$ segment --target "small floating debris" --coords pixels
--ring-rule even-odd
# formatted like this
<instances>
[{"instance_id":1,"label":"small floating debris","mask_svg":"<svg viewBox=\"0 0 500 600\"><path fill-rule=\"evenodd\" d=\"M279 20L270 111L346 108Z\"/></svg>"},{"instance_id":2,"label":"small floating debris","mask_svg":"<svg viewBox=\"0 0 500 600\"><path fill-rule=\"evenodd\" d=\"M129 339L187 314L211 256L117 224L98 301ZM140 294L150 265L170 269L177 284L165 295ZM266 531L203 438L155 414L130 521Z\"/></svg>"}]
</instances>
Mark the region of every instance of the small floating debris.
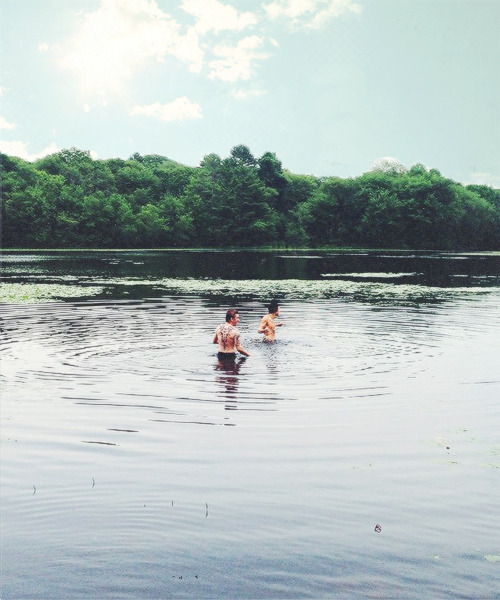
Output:
<instances>
[{"instance_id":1,"label":"small floating debris","mask_svg":"<svg viewBox=\"0 0 500 600\"><path fill-rule=\"evenodd\" d=\"M139 431L137 430L130 429L112 428L108 428L108 431L123 432L135 433Z\"/></svg>"},{"instance_id":2,"label":"small floating debris","mask_svg":"<svg viewBox=\"0 0 500 600\"><path fill-rule=\"evenodd\" d=\"M496 555L485 555L484 557L488 562L497 563L495 562L500 562L500 556Z\"/></svg>"},{"instance_id":3,"label":"small floating debris","mask_svg":"<svg viewBox=\"0 0 500 600\"><path fill-rule=\"evenodd\" d=\"M82 443L90 444L94 444L110 446L118 446L118 444L108 442L96 441L92 441L82 440Z\"/></svg>"},{"instance_id":4,"label":"small floating debris","mask_svg":"<svg viewBox=\"0 0 500 600\"><path fill-rule=\"evenodd\" d=\"M314 255L300 255L294 254L292 255L279 255L278 258L283 259L320 259L324 258L322 256Z\"/></svg>"},{"instance_id":5,"label":"small floating debris","mask_svg":"<svg viewBox=\"0 0 500 600\"><path fill-rule=\"evenodd\" d=\"M381 533L382 529L381 525L380 524L376 524L374 530L375 532L380 533Z\"/></svg>"},{"instance_id":6,"label":"small floating debris","mask_svg":"<svg viewBox=\"0 0 500 600\"><path fill-rule=\"evenodd\" d=\"M388 279L408 277L414 277L420 275L420 273L412 272L393 273L389 272L367 272L365 273L329 273L321 274L322 277L327 277L331 278L340 277L346 277L354 279Z\"/></svg>"}]
</instances>

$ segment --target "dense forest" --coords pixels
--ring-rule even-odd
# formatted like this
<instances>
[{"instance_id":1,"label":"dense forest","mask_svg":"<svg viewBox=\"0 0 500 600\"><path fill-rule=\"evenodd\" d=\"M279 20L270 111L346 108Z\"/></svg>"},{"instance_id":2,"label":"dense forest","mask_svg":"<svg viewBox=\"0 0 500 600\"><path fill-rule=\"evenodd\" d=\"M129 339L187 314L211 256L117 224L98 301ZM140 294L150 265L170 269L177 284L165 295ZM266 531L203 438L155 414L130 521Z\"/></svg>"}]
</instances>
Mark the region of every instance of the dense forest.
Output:
<instances>
[{"instance_id":1,"label":"dense forest","mask_svg":"<svg viewBox=\"0 0 500 600\"><path fill-rule=\"evenodd\" d=\"M72 147L32 163L0 153L2 185L2 243L4 248L115 248L262 247L346 247L463 250L500 249L500 190L481 185L463 185L445 178L436 170L418 164L407 169L398 163L381 161L373 170L356 178L320 177L293 174L283 168L275 153L267 152L259 158L254 157L248 147L239 144L223 159L214 153L205 156L199 167L188 167L163 156L135 154L128 159L93 160L89 153Z\"/></svg>"}]
</instances>

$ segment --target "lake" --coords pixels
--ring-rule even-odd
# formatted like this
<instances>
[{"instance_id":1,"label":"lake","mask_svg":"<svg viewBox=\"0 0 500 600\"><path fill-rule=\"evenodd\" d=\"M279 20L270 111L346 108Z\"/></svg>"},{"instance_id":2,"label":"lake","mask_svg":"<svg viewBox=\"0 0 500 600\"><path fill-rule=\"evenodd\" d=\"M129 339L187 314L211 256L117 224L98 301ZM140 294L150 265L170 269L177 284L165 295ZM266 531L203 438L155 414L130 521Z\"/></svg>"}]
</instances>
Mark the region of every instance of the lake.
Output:
<instances>
[{"instance_id":1,"label":"lake","mask_svg":"<svg viewBox=\"0 0 500 600\"><path fill-rule=\"evenodd\" d=\"M0 297L2 367L1 542L3 600L84 600L334 598L347 599L500 598L500 253L223 251L3 252ZM252 355L228 365L218 363L212 334L230 306L239 309L242 343ZM256 330L272 297L280 301L280 326L275 344L265 344Z\"/></svg>"}]
</instances>

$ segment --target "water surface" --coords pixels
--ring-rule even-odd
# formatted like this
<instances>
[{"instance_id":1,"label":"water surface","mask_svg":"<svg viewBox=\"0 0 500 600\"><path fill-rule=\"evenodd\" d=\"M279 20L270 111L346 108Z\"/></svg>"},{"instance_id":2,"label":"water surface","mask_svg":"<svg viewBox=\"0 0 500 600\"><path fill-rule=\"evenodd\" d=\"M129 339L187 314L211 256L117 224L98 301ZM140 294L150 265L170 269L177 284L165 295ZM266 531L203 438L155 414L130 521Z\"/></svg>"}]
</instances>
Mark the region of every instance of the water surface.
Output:
<instances>
[{"instance_id":1,"label":"water surface","mask_svg":"<svg viewBox=\"0 0 500 600\"><path fill-rule=\"evenodd\" d=\"M6 253L3 258L2 306L2 599L295 598L497 598L500 555L499 485L500 299L499 256L494 254L134 252L50 253ZM228 306L240 309L242 340L252 356L229 367L217 363L212 337ZM280 298L282 322L276 345L263 344L256 330L268 299Z\"/></svg>"}]
</instances>

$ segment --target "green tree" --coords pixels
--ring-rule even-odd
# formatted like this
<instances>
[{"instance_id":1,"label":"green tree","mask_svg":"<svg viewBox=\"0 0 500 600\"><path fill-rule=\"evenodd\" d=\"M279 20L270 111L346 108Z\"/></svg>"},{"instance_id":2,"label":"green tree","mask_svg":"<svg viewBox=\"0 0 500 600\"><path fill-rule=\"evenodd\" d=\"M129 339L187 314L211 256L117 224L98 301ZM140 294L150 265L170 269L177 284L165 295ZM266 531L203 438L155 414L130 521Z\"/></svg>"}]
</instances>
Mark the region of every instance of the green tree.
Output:
<instances>
[{"instance_id":1,"label":"green tree","mask_svg":"<svg viewBox=\"0 0 500 600\"><path fill-rule=\"evenodd\" d=\"M172 195L166 194L163 198L160 204L159 209L161 215L164 220L166 231L166 244L170 247L183 247L193 244L195 240L195 232L193 224L193 218L191 213L183 200Z\"/></svg>"},{"instance_id":2,"label":"green tree","mask_svg":"<svg viewBox=\"0 0 500 600\"><path fill-rule=\"evenodd\" d=\"M233 162L239 165L250 167L256 167L257 163L255 158L248 147L244 145L237 145L231 149L229 161Z\"/></svg>"},{"instance_id":3,"label":"green tree","mask_svg":"<svg viewBox=\"0 0 500 600\"><path fill-rule=\"evenodd\" d=\"M201 244L219 246L250 246L270 243L275 239L277 217L270 205L276 193L267 188L258 177L257 169L250 166L245 160L235 160L234 155L222 161L217 155L209 155L203 160L201 168L191 179L186 192L186 205L190 209L197 238Z\"/></svg>"},{"instance_id":4,"label":"green tree","mask_svg":"<svg viewBox=\"0 0 500 600\"><path fill-rule=\"evenodd\" d=\"M303 203L309 200L322 183L316 177L309 175L297 175L285 170L282 172L285 183L281 205L282 212L288 213L295 210Z\"/></svg>"},{"instance_id":5,"label":"green tree","mask_svg":"<svg viewBox=\"0 0 500 600\"><path fill-rule=\"evenodd\" d=\"M96 192L95 194L85 197L83 201L82 214L80 226L82 240L91 247L117 248L134 246L136 238L136 228L133 214L131 208L122 196L118 194L107 196L100 192Z\"/></svg>"},{"instance_id":6,"label":"green tree","mask_svg":"<svg viewBox=\"0 0 500 600\"><path fill-rule=\"evenodd\" d=\"M59 176L55 177L39 171L32 185L20 187L10 192L4 200L4 220L3 227L4 243L17 247L52 247L54 242L54 232L56 228L57 203L63 186L63 178Z\"/></svg>"},{"instance_id":7,"label":"green tree","mask_svg":"<svg viewBox=\"0 0 500 600\"><path fill-rule=\"evenodd\" d=\"M136 235L135 242L141 247L147 248L167 246L167 229L165 220L161 214L160 210L157 206L150 204L145 204L140 210L135 219L136 229Z\"/></svg>"},{"instance_id":8,"label":"green tree","mask_svg":"<svg viewBox=\"0 0 500 600\"><path fill-rule=\"evenodd\" d=\"M398 196L395 190L387 189L377 189L372 192L368 199L366 208L363 214L359 228L359 234L368 246L388 248L400 247L405 233L404 204Z\"/></svg>"},{"instance_id":9,"label":"green tree","mask_svg":"<svg viewBox=\"0 0 500 600\"><path fill-rule=\"evenodd\" d=\"M298 212L299 222L306 233L309 241L313 246L332 245L336 243L339 225L338 218L338 201L334 196L330 196L324 189L318 189L313 194L308 201L300 205Z\"/></svg>"},{"instance_id":10,"label":"green tree","mask_svg":"<svg viewBox=\"0 0 500 600\"><path fill-rule=\"evenodd\" d=\"M476 184L472 185L467 185L466 189L476 194L487 201L496 209L500 212L500 190L484 185L479 185Z\"/></svg>"},{"instance_id":11,"label":"green tree","mask_svg":"<svg viewBox=\"0 0 500 600\"><path fill-rule=\"evenodd\" d=\"M356 183L351 180L346 180L336 177L324 179L312 193L308 200L300 205L297 212L299 219L312 245L332 245L336 244L351 245L359 238L359 231L363 215L366 208L366 199L360 196Z\"/></svg>"},{"instance_id":12,"label":"green tree","mask_svg":"<svg viewBox=\"0 0 500 600\"><path fill-rule=\"evenodd\" d=\"M500 249L500 190L480 185L463 186L420 164L407 169L396 160L377 161L372 171L354 179L324 178L292 174L284 169L274 153L266 152L257 161L246 145L232 147L229 158L221 159L216 153L205 156L199 167L187 167L160 155L134 155L129 159L93 160L88 152L72 147L32 163L0 153L2 205L2 244L9 247L135 247L204 245L216 247L270 245L341 245L455 249Z\"/></svg>"},{"instance_id":13,"label":"green tree","mask_svg":"<svg viewBox=\"0 0 500 600\"><path fill-rule=\"evenodd\" d=\"M139 162L135 161L129 161L117 171L115 176L117 191L123 195L130 195L139 190L147 190L152 201L157 200L160 187L160 182L156 176L149 169Z\"/></svg>"},{"instance_id":14,"label":"green tree","mask_svg":"<svg viewBox=\"0 0 500 600\"><path fill-rule=\"evenodd\" d=\"M372 168L372 172L377 172L382 173L388 175L393 175L395 176L403 174L407 172L406 168L398 159L391 157L385 157L377 160L374 164Z\"/></svg>"},{"instance_id":15,"label":"green tree","mask_svg":"<svg viewBox=\"0 0 500 600\"><path fill-rule=\"evenodd\" d=\"M73 186L79 186L85 189L91 179L91 175L93 167L93 161L88 151L82 151L76 148L69 148L40 159L34 163L37 169L53 175L61 175L67 184Z\"/></svg>"},{"instance_id":16,"label":"green tree","mask_svg":"<svg viewBox=\"0 0 500 600\"><path fill-rule=\"evenodd\" d=\"M288 209L284 202L284 195L287 182L283 174L282 164L277 158L275 153L267 152L257 160L258 168L258 174L259 178L266 186L275 192L274 208L281 213L286 213Z\"/></svg>"},{"instance_id":17,"label":"green tree","mask_svg":"<svg viewBox=\"0 0 500 600\"><path fill-rule=\"evenodd\" d=\"M449 245L453 248L458 248L470 250L478 250L500 248L500 213L485 197L478 194L472 189L466 189L461 186L456 186L455 209L456 218L453 230L454 236Z\"/></svg>"},{"instance_id":18,"label":"green tree","mask_svg":"<svg viewBox=\"0 0 500 600\"><path fill-rule=\"evenodd\" d=\"M160 195L169 194L178 197L184 193L189 183L192 176L196 173L197 169L180 165L167 163L153 168L152 172L159 182Z\"/></svg>"},{"instance_id":19,"label":"green tree","mask_svg":"<svg viewBox=\"0 0 500 600\"><path fill-rule=\"evenodd\" d=\"M438 248L445 249L450 246L450 242L453 237L457 221L457 207L454 203L456 186L449 180L444 179L439 175L427 172L419 174L409 175L402 178L395 186L396 192L403 206L401 217L404 221L401 240L405 246L416 248Z\"/></svg>"}]
</instances>

